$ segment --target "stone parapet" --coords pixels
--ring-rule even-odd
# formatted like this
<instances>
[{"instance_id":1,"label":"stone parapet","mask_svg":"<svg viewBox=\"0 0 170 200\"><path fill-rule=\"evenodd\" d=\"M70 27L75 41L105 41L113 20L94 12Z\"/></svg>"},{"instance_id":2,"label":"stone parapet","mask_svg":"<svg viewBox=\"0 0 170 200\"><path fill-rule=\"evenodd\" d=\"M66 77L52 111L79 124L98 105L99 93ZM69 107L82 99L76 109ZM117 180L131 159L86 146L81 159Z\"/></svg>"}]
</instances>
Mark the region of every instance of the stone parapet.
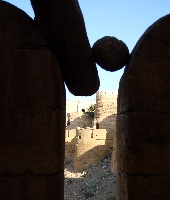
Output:
<instances>
[{"instance_id":1,"label":"stone parapet","mask_svg":"<svg viewBox=\"0 0 170 200\"><path fill-rule=\"evenodd\" d=\"M109 131L106 131L106 129L92 129L88 128L88 129L77 130L78 135L77 140L75 147L74 162L74 166L75 170L80 171L86 170L88 166L92 165L90 164L98 163L102 158L106 156L110 153L112 152L113 144L113 136L115 132L114 129L110 129Z\"/></svg>"}]
</instances>

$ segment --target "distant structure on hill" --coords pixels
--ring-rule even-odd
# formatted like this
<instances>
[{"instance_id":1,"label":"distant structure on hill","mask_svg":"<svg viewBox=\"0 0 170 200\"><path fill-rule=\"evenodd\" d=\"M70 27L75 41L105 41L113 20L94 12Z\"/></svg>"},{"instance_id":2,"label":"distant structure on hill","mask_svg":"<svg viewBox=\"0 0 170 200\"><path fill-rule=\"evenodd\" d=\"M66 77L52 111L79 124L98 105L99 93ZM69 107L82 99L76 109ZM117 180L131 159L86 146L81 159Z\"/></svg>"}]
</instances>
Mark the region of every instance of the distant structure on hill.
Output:
<instances>
[{"instance_id":1,"label":"distant structure on hill","mask_svg":"<svg viewBox=\"0 0 170 200\"><path fill-rule=\"evenodd\" d=\"M96 94L96 99L92 100L67 100L66 103L66 126L68 130L75 129L78 127L82 127L81 128L85 127L98 128L96 129L102 128L106 129L113 128L114 121L116 121L112 119L115 118L117 111L117 91L98 91ZM91 111L90 111L90 107L95 107L95 110ZM90 117L90 112L94 114L92 114Z\"/></svg>"},{"instance_id":2,"label":"distant structure on hill","mask_svg":"<svg viewBox=\"0 0 170 200\"><path fill-rule=\"evenodd\" d=\"M84 170L91 164L99 162L102 158L106 156L112 152L112 156L113 160L112 169L115 173L116 169L115 151L116 149L115 139L116 135L116 125L117 103L117 91L98 91L96 94L96 100L82 101L72 100L66 102L66 119L65 150L65 161L69 160L74 157L74 168L79 171Z\"/></svg>"}]
</instances>

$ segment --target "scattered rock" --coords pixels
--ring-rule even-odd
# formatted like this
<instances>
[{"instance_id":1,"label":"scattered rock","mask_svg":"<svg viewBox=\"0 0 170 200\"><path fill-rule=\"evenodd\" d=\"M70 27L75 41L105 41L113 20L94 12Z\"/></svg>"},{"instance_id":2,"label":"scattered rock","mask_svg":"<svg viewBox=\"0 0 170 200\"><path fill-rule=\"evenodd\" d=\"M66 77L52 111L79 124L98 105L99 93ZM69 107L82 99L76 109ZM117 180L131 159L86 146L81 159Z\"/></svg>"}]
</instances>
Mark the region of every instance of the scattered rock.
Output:
<instances>
[{"instance_id":1,"label":"scattered rock","mask_svg":"<svg viewBox=\"0 0 170 200\"><path fill-rule=\"evenodd\" d=\"M129 52L128 48L124 42L114 37L106 36L100 39L95 42L92 48L93 56L95 61L99 66L108 71L114 71L118 70L122 68L128 63L129 57Z\"/></svg>"},{"instance_id":2,"label":"scattered rock","mask_svg":"<svg viewBox=\"0 0 170 200\"><path fill-rule=\"evenodd\" d=\"M86 171L80 172L78 173L74 171L73 166L73 161L65 163L65 186L64 184L65 190L64 199L67 200L83 200L87 199L94 200L101 200L108 199L110 196L115 197L116 178L114 173L111 173L110 169L111 167L111 154L105 158L102 159L98 164L94 164L89 167ZM72 180L71 185L69 182L70 178Z\"/></svg>"}]
</instances>

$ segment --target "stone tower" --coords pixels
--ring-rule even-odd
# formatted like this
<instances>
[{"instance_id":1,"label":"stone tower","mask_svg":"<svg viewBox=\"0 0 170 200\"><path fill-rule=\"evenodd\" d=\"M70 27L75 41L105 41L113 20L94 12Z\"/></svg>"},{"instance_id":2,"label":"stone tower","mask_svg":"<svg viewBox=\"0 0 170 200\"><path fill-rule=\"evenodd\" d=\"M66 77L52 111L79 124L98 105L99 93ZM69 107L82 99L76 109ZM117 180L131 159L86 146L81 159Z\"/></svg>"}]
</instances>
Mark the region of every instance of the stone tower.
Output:
<instances>
[{"instance_id":1,"label":"stone tower","mask_svg":"<svg viewBox=\"0 0 170 200\"><path fill-rule=\"evenodd\" d=\"M113 128L113 126L115 126L116 119L117 107L117 92L111 91L98 91L96 94L96 108L95 113L94 124L96 124L96 128L104 128L106 129Z\"/></svg>"}]
</instances>

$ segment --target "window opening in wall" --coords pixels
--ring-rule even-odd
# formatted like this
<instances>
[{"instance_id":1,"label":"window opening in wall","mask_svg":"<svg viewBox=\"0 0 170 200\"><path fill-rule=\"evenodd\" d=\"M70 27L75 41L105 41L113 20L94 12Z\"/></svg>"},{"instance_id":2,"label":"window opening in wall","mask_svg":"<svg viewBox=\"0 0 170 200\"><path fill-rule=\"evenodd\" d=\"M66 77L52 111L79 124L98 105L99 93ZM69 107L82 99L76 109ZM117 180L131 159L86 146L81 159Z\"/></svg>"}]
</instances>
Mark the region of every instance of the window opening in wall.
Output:
<instances>
[{"instance_id":1,"label":"window opening in wall","mask_svg":"<svg viewBox=\"0 0 170 200\"><path fill-rule=\"evenodd\" d=\"M99 129L99 123L96 123L96 129Z\"/></svg>"},{"instance_id":2,"label":"window opening in wall","mask_svg":"<svg viewBox=\"0 0 170 200\"><path fill-rule=\"evenodd\" d=\"M67 124L68 127L70 124L70 119L68 119Z\"/></svg>"}]
</instances>

